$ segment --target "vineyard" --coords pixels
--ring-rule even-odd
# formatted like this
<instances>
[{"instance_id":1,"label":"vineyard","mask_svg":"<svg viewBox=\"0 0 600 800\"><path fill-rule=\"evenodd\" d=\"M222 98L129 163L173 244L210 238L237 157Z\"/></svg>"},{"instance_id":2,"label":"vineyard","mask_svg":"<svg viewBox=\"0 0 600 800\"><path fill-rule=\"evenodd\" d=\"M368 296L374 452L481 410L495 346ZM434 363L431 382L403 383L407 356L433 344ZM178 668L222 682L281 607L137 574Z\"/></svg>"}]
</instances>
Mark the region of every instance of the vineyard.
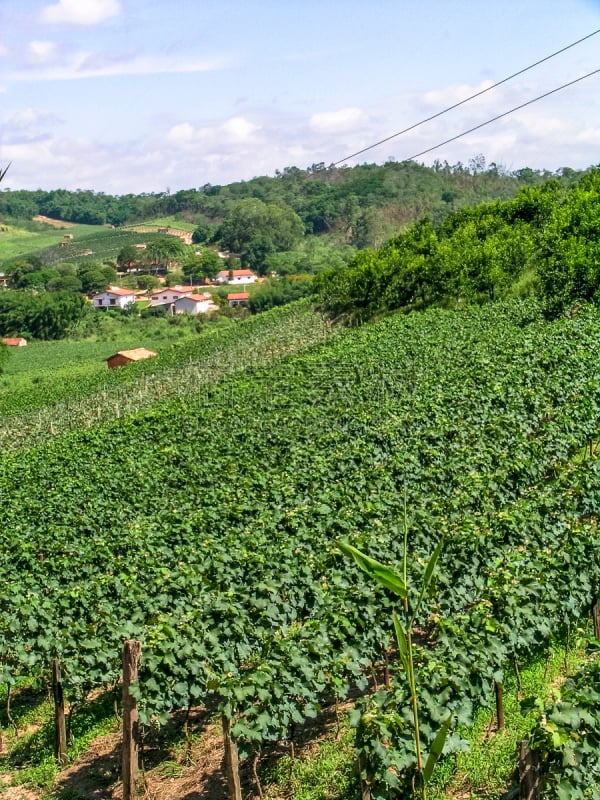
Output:
<instances>
[{"instance_id":1,"label":"vineyard","mask_svg":"<svg viewBox=\"0 0 600 800\"><path fill-rule=\"evenodd\" d=\"M91 384L72 399L57 395L48 406L13 408L2 442L18 439L13 452L5 448L0 475L0 682L10 685L49 674L53 660L59 660L65 694L75 702L120 681L123 640L141 643L140 676L131 688L143 726L163 726L172 712L207 704L222 721L226 742L243 757L258 756L266 743L293 739L294 729L357 687L364 688L373 668L385 661L391 646L394 594L371 585L337 546L341 540L398 569L407 539L409 584L419 586L428 559L441 542L441 554L417 618L415 645L425 755L443 721L450 720L445 755L463 747L461 732L479 707L492 705L510 671L547 652L588 614L600 590L600 539L597 532L600 468L594 445L600 426L600 313L590 308L550 324L534 303L516 302L390 318L328 337L311 316L284 310L235 329L224 345L208 337L152 375L150 367L115 378L134 402L114 415L116 386ZM401 680L360 700L352 717L365 790L373 798L410 796L415 768L408 689ZM58 408L64 408L64 423L56 422ZM56 417L51 433L47 411Z\"/></svg>"}]
</instances>

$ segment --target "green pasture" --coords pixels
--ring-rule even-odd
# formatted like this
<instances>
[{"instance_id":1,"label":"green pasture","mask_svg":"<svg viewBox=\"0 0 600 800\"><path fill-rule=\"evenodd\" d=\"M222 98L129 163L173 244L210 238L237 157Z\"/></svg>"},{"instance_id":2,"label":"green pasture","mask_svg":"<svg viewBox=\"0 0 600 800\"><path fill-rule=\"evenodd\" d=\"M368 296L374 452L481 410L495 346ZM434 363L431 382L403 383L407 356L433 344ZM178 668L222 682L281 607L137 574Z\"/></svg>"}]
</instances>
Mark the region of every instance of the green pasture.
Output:
<instances>
[{"instance_id":1,"label":"green pasture","mask_svg":"<svg viewBox=\"0 0 600 800\"><path fill-rule=\"evenodd\" d=\"M68 233L73 234L74 240L97 233L99 226L87 225L66 225L59 227L53 227L44 223L32 224L32 228L40 229L29 230L16 226L0 223L0 266L6 261L21 257L43 249L52 248L62 251L69 248L59 248L59 242L64 241L64 235Z\"/></svg>"},{"instance_id":2,"label":"green pasture","mask_svg":"<svg viewBox=\"0 0 600 800\"><path fill-rule=\"evenodd\" d=\"M146 220L142 223L145 226L167 227L184 231L192 232L196 229L197 225L191 222L182 219L176 216L166 216L164 217L156 217Z\"/></svg>"},{"instance_id":3,"label":"green pasture","mask_svg":"<svg viewBox=\"0 0 600 800\"><path fill-rule=\"evenodd\" d=\"M51 245L34 251L22 249L21 255L26 256L36 255L46 266L53 266L59 263L84 262L87 258L91 261L109 261L114 262L123 247L140 243L148 243L161 235L157 233L142 233L130 230L101 228L93 226L81 226L88 229L85 235L78 239L76 234L66 247L60 247L59 242L63 241L62 236ZM89 228L94 232L89 234Z\"/></svg>"},{"instance_id":4,"label":"green pasture","mask_svg":"<svg viewBox=\"0 0 600 800\"><path fill-rule=\"evenodd\" d=\"M83 340L31 341L26 347L10 349L8 362L0 379L0 403L15 393L30 392L35 389L36 393L52 386L52 396L56 386L86 380L93 376L108 373L106 359L118 351L143 347L160 353L175 343L195 334L191 325L173 324L168 319L132 320L125 319L121 321L98 312L100 316L97 335Z\"/></svg>"}]
</instances>

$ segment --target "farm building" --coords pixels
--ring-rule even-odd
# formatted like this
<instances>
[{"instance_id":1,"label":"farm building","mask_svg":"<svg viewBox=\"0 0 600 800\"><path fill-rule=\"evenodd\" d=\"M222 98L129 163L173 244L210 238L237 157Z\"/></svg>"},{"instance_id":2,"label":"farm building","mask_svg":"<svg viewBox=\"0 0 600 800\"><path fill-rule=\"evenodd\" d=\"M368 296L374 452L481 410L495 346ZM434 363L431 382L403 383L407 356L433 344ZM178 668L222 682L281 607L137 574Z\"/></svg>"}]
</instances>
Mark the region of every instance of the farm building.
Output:
<instances>
[{"instance_id":1,"label":"farm building","mask_svg":"<svg viewBox=\"0 0 600 800\"><path fill-rule=\"evenodd\" d=\"M157 355L156 353L145 348L136 348L136 349L125 351L120 351L106 359L109 370L121 366L125 366L131 363L143 360Z\"/></svg>"},{"instance_id":2,"label":"farm building","mask_svg":"<svg viewBox=\"0 0 600 800\"><path fill-rule=\"evenodd\" d=\"M253 283L257 280L257 276L252 270L246 269L241 269L237 270L223 270L218 273L216 277L215 282L219 284L248 284Z\"/></svg>"},{"instance_id":3,"label":"farm building","mask_svg":"<svg viewBox=\"0 0 600 800\"><path fill-rule=\"evenodd\" d=\"M182 286L165 287L154 290L151 297L151 306L171 304L183 297L190 295L194 292L194 287L190 286Z\"/></svg>"},{"instance_id":4,"label":"farm building","mask_svg":"<svg viewBox=\"0 0 600 800\"><path fill-rule=\"evenodd\" d=\"M230 306L235 306L243 304L247 302L250 296L248 292L239 292L235 293L230 293L227 295L227 299Z\"/></svg>"},{"instance_id":5,"label":"farm building","mask_svg":"<svg viewBox=\"0 0 600 800\"><path fill-rule=\"evenodd\" d=\"M117 287L109 287L106 291L93 296L92 303L95 308L119 308L123 309L130 304L135 303L135 295L134 291Z\"/></svg>"},{"instance_id":6,"label":"farm building","mask_svg":"<svg viewBox=\"0 0 600 800\"><path fill-rule=\"evenodd\" d=\"M174 310L176 314L187 313L192 315L196 315L202 313L208 313L218 308L214 302L210 294L190 294L176 300L174 304Z\"/></svg>"},{"instance_id":7,"label":"farm building","mask_svg":"<svg viewBox=\"0 0 600 800\"><path fill-rule=\"evenodd\" d=\"M22 347L27 345L26 339L22 337L11 338L7 337L8 338L2 338L2 343L8 346Z\"/></svg>"}]
</instances>

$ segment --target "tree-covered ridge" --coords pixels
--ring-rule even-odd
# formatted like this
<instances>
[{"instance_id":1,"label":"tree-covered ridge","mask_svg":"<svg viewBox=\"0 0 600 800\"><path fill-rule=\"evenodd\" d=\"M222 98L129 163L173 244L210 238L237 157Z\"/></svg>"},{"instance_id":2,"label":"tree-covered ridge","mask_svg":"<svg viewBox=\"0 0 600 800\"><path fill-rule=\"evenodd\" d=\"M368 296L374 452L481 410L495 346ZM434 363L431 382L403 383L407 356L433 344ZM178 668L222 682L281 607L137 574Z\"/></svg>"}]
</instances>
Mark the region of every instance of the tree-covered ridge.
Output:
<instances>
[{"instance_id":1,"label":"tree-covered ridge","mask_svg":"<svg viewBox=\"0 0 600 800\"><path fill-rule=\"evenodd\" d=\"M388 162L383 165L365 164L354 167L325 168L322 163L303 170L291 166L271 177L260 177L223 186L206 184L172 193L166 192L116 196L85 190L70 191L63 189L48 191L4 190L0 196L0 218L29 219L38 215L78 223L123 225L156 216L180 214L214 232L233 204L250 198L290 208L300 219L307 233L321 233L341 230L348 231L357 246L373 246L391 234L391 230L426 214L436 222L456 208L475 204L484 199L506 199L512 197L522 185L535 185L553 177L568 185L578 174L566 168L555 174L526 168L511 173L492 164L487 167L482 156L467 165L436 162L432 168L412 162Z\"/></svg>"},{"instance_id":2,"label":"tree-covered ridge","mask_svg":"<svg viewBox=\"0 0 600 800\"><path fill-rule=\"evenodd\" d=\"M394 237L377 250L365 250L358 253L348 269L336 268L317 277L316 286L322 307L333 317L342 317L351 322L360 322L386 312L491 300L518 294L537 294L544 299L550 311L556 313L572 302L596 300L600 278L600 169L594 169L565 191L555 179L541 185L521 188L513 199L496 201L454 211L437 224L426 218L408 230Z\"/></svg>"}]
</instances>

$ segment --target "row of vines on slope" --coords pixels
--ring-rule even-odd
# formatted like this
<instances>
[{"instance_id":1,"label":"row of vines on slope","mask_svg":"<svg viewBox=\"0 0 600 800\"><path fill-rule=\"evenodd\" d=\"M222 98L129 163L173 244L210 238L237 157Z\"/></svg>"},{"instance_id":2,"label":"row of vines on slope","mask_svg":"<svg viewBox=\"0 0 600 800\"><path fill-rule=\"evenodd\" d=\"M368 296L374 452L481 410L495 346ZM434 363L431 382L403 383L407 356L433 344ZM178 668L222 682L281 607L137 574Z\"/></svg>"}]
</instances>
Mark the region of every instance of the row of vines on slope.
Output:
<instances>
[{"instance_id":1,"label":"row of vines on slope","mask_svg":"<svg viewBox=\"0 0 600 800\"><path fill-rule=\"evenodd\" d=\"M419 580L420 562L445 538L433 595L416 620L430 642L417 653L427 680L420 690L425 747L449 708L460 722L469 722L474 708L488 700L491 680L501 683L506 665L548 648L554 635L585 614L600 585L600 543L594 523L600 497L600 463L574 457L600 426L599 324L597 311L585 310L572 319L547 323L533 304L509 305L390 319L218 383L198 397L180 397L112 425L66 436L40 448L3 457L0 479L2 548L0 558L0 680L11 684L18 675L45 671L52 658L60 658L68 692L77 697L117 679L122 639L140 639L144 655L137 692L143 720L164 722L170 711L213 699L244 753L286 736L290 726L316 714L322 703L346 696L351 686L365 684L365 669L389 648L391 596L366 586L343 560L334 542L343 538L378 557L401 561L403 538L398 522L409 508L410 578ZM403 688L367 700L358 742L371 763L373 797L401 793L415 766L408 727L385 732L376 723L388 709L409 710ZM453 733L446 749L461 746ZM380 734L391 746L376 746Z\"/></svg>"}]
</instances>

